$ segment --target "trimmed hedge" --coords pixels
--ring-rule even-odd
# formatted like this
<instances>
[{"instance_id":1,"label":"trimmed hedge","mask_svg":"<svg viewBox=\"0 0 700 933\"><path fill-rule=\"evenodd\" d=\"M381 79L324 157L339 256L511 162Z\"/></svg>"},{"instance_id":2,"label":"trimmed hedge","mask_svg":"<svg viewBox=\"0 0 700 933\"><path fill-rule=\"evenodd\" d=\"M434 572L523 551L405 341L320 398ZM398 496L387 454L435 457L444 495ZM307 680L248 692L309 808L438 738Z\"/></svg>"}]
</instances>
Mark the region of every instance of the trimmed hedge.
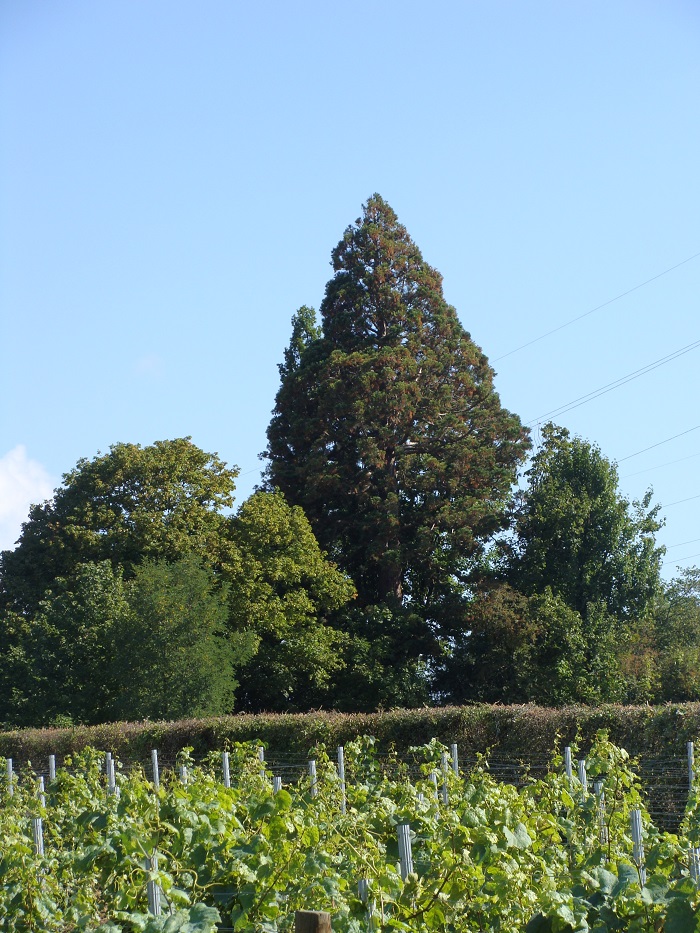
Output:
<instances>
[{"instance_id":1,"label":"trimmed hedge","mask_svg":"<svg viewBox=\"0 0 700 933\"><path fill-rule=\"evenodd\" d=\"M585 752L597 730L608 729L611 740L635 756L646 758L677 758L686 754L686 742L700 737L700 703L657 706L575 706L553 709L530 706L491 706L487 705L399 710L369 714L314 712L306 714L248 714L172 722L117 723L86 727L12 730L0 733L0 756L13 758L19 765L31 760L37 767L52 753L60 758L88 746L111 752L124 761L146 761L155 747L164 759L174 759L179 750L190 745L196 758L232 743L257 740L268 748L270 756L303 756L320 743L332 749L359 735L375 735L380 752L393 750L402 755L411 745L422 745L434 737L446 744L457 742L464 758L489 751L495 756L521 762L549 756L556 745L573 744L579 735L579 747Z\"/></svg>"}]
</instances>

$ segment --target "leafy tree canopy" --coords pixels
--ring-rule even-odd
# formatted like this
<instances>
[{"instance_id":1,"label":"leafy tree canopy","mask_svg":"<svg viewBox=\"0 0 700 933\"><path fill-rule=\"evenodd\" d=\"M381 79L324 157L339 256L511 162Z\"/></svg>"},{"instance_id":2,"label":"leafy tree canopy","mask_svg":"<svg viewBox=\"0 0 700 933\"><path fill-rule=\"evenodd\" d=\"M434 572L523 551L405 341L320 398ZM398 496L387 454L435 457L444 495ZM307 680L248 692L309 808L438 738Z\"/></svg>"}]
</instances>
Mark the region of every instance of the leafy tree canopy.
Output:
<instances>
[{"instance_id":1,"label":"leafy tree canopy","mask_svg":"<svg viewBox=\"0 0 700 933\"><path fill-rule=\"evenodd\" d=\"M388 204L375 194L332 253L333 273L321 305L321 328L309 308L302 308L293 319L293 336L280 369L281 383L268 433L269 484L280 488L291 503L302 506L322 546L356 582L359 606L399 605L407 601L425 620L434 615L455 574L462 575L487 538L504 525L504 503L529 442L518 418L502 408L493 386L493 371L442 295L441 275L427 264Z\"/></svg>"},{"instance_id":2,"label":"leafy tree canopy","mask_svg":"<svg viewBox=\"0 0 700 933\"><path fill-rule=\"evenodd\" d=\"M456 637L441 667L437 683L443 697L451 702L493 702L516 703L533 702L545 705L560 705L572 702L596 703L623 700L626 687L618 671L619 627L601 605L589 605L586 619L548 588L542 593L527 597L503 583L487 587L474 598L467 610L468 629Z\"/></svg>"},{"instance_id":3,"label":"leafy tree canopy","mask_svg":"<svg viewBox=\"0 0 700 933\"><path fill-rule=\"evenodd\" d=\"M659 506L650 507L652 492L648 492L643 501L630 503L619 491L616 465L604 457L596 446L580 438L571 436L568 430L549 424L543 428L543 443L533 458L527 475L529 482L520 499L516 517L516 542L510 556L508 577L513 586L528 595L544 593L546 588L585 618L589 604L602 604L609 613L619 619L641 619L660 589L660 566L664 548L656 547L655 534L661 526L658 516Z\"/></svg>"},{"instance_id":4,"label":"leafy tree canopy","mask_svg":"<svg viewBox=\"0 0 700 933\"><path fill-rule=\"evenodd\" d=\"M111 681L126 686L113 696L109 711L110 719L175 719L194 716L220 715L233 710L238 671L255 653L259 641L253 632L231 631L228 622L228 586L221 586L210 567L194 555L190 554L175 563L147 560L138 567L129 586L130 613L121 615L112 632L114 648L110 667Z\"/></svg>"},{"instance_id":5,"label":"leafy tree canopy","mask_svg":"<svg viewBox=\"0 0 700 933\"><path fill-rule=\"evenodd\" d=\"M659 670L659 700L679 702L700 699L700 570L697 566L684 569L679 576L670 582L657 602L654 614L654 628Z\"/></svg>"},{"instance_id":6,"label":"leafy tree canopy","mask_svg":"<svg viewBox=\"0 0 700 933\"><path fill-rule=\"evenodd\" d=\"M33 506L15 549L0 554L0 605L25 612L34 610L56 577L70 578L78 564L108 560L115 569L122 567L126 578L131 578L137 565L145 559L176 560L191 552L217 560L225 537L222 532L226 519L221 510L232 505L237 469L230 469L214 454L205 453L187 438L157 442L147 447L122 443L113 445L108 453L90 460L82 459L63 479L52 500Z\"/></svg>"},{"instance_id":7,"label":"leafy tree canopy","mask_svg":"<svg viewBox=\"0 0 700 933\"><path fill-rule=\"evenodd\" d=\"M107 710L117 687L111 683L109 675L114 643L112 630L130 610L121 570L115 571L108 561L76 565L71 579L57 578L46 592L32 616L6 611L0 615L0 638L3 648L0 658L0 719L20 725L42 725L63 722L99 722L107 718Z\"/></svg>"},{"instance_id":8,"label":"leafy tree canopy","mask_svg":"<svg viewBox=\"0 0 700 933\"><path fill-rule=\"evenodd\" d=\"M228 627L228 591L205 563L192 554L172 563L147 560L137 567L131 580L125 581L120 569L115 571L109 561L79 564L70 580L58 578L31 619L8 612L0 620L4 648L0 663L0 720L22 725L68 722L92 724L117 719L173 719L198 715L220 715L233 710L237 670L254 654L258 640L252 632L231 632Z\"/></svg>"},{"instance_id":9,"label":"leafy tree canopy","mask_svg":"<svg viewBox=\"0 0 700 933\"><path fill-rule=\"evenodd\" d=\"M343 652L348 637L327 621L329 616L356 595L352 581L325 558L301 508L290 506L280 492L258 491L244 503L231 523L230 534L238 555L237 563L228 567L224 574L230 584L230 623L235 631L251 631L260 641L259 651L240 675L239 706L254 710L298 710L321 704L332 678L344 665Z\"/></svg>"}]
</instances>

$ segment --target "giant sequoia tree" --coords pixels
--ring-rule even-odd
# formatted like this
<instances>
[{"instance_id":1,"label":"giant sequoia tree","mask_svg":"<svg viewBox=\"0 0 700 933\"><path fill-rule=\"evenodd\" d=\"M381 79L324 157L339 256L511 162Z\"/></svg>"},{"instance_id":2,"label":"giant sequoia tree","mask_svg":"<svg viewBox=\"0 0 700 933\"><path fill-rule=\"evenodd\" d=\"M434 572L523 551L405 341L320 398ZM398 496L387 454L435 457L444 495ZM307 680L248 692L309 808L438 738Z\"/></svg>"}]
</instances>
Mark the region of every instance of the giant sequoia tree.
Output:
<instances>
[{"instance_id":1,"label":"giant sequoia tree","mask_svg":"<svg viewBox=\"0 0 700 933\"><path fill-rule=\"evenodd\" d=\"M332 253L333 277L327 285L318 328L312 310L303 307L293 318L293 336L280 369L282 379L268 433L268 484L281 488L290 501L303 507L322 546L356 582L359 606L384 605L418 614L434 632L436 619L453 601L461 579L486 540L503 525L504 503L529 442L518 418L502 407L493 385L493 370L443 297L440 274L427 264L388 204L375 194Z\"/></svg>"}]
</instances>

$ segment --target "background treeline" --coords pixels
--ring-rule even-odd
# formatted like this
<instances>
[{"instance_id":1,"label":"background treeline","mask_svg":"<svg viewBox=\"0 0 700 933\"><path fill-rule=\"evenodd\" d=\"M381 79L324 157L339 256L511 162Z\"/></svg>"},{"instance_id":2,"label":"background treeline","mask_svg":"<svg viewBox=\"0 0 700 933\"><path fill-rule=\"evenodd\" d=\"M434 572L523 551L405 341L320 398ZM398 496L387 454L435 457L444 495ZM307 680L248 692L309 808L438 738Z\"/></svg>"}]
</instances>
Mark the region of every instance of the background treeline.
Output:
<instances>
[{"instance_id":1,"label":"background treeline","mask_svg":"<svg viewBox=\"0 0 700 933\"><path fill-rule=\"evenodd\" d=\"M518 416L501 407L490 365L443 297L440 274L427 264L389 206L375 194L332 253L333 273L318 313L304 306L294 315L270 426L263 485L233 512L236 471L184 438L142 446L120 443L67 473L52 500L33 507L15 549L0 555L0 721L10 725L176 718L242 711L365 710L477 701L544 704L682 701L700 698L700 572L694 567L667 585L659 576L663 552L654 539L661 523L650 491L641 502L629 502L619 491L617 468L597 447L553 424L544 427L536 449Z\"/></svg>"}]
</instances>

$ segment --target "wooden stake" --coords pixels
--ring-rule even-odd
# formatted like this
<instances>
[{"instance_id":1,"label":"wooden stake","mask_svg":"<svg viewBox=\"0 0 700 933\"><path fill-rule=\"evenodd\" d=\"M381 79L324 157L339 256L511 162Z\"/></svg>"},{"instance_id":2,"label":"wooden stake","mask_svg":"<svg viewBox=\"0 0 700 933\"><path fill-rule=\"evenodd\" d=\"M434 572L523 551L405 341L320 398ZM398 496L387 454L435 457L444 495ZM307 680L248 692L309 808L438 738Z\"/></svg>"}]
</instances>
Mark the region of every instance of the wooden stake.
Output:
<instances>
[{"instance_id":1,"label":"wooden stake","mask_svg":"<svg viewBox=\"0 0 700 933\"><path fill-rule=\"evenodd\" d=\"M295 911L295 933L332 933L331 921L331 917L329 913L322 911Z\"/></svg>"}]
</instances>

